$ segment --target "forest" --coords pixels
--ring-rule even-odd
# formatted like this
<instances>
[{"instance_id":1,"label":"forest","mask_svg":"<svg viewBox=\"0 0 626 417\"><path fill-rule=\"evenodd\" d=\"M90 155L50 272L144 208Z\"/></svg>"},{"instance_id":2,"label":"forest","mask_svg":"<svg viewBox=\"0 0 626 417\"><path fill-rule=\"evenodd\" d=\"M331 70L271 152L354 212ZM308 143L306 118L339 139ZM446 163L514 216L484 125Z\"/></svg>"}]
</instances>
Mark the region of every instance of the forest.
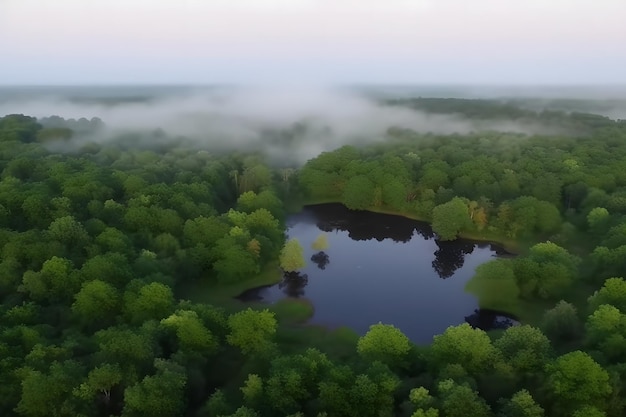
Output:
<instances>
[{"instance_id":1,"label":"forest","mask_svg":"<svg viewBox=\"0 0 626 417\"><path fill-rule=\"evenodd\" d=\"M139 137L130 133L105 141L89 139L94 131L106 130L107 120L5 115L0 125L0 416L135 416L262 417L266 416L361 417L618 417L626 415L626 163L626 122L595 114L549 110L535 111L508 100L417 99L388 101L389 106L406 106L434 114L454 114L474 120L513 120L545 126L548 133L512 133L490 130L449 134L429 133L391 127L380 140L346 145L320 153L303 164L276 164L259 150L210 149L158 130ZM245 289L282 279L282 271L298 270L297 245L285 239L286 216L306 204L340 203L351 209L395 214L429 222L440 241L465 237L500 243L517 255L480 264L466 290L477 296L481 307L508 312L520 318L520 325L487 333L466 323L448 328L428 345L416 345L392 324L374 323L364 336L345 328L329 329L306 325L307 314L297 302L242 304L233 297ZM296 126L273 139L287 147L297 143L304 126ZM188 288L209 289L211 302L192 302L183 296Z\"/></svg>"}]
</instances>

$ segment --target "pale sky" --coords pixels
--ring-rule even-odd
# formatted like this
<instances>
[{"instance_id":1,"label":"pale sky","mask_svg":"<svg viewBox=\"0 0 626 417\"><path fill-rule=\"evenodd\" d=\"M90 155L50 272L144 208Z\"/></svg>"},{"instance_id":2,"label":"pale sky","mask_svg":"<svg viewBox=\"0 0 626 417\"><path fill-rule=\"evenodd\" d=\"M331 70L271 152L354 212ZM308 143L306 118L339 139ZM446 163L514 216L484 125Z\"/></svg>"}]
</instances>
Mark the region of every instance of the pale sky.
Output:
<instances>
[{"instance_id":1,"label":"pale sky","mask_svg":"<svg viewBox=\"0 0 626 417\"><path fill-rule=\"evenodd\" d=\"M146 84L285 83L341 84L346 83L421 84L626 84L626 0L0 0L0 84L103 84L142 83Z\"/></svg>"}]
</instances>

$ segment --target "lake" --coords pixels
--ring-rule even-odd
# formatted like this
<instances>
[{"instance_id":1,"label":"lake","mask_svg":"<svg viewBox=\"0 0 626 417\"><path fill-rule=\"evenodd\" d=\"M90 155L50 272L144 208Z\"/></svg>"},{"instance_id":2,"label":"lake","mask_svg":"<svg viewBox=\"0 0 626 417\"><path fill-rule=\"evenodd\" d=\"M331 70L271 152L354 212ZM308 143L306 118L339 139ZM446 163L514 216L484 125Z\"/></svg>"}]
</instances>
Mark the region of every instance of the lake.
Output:
<instances>
[{"instance_id":1,"label":"lake","mask_svg":"<svg viewBox=\"0 0 626 417\"><path fill-rule=\"evenodd\" d=\"M361 211L351 211L339 204L324 204L305 207L302 212L287 218L288 236L299 240L303 247L307 266L297 273L286 274L280 284L249 290L237 297L245 301L262 301L271 303L286 297L305 298L311 301L314 307L314 314L309 323L332 327L347 326L364 335L372 323L394 324L416 343L430 343L434 335L441 334L447 327L465 322L486 330L511 326L515 320L497 312L480 310L476 297L464 291L467 281L472 277L477 266L507 252L491 244L460 239L452 242L438 241L428 224L397 216ZM327 234L328 246L323 251L315 250L310 246L320 234Z\"/></svg>"}]
</instances>

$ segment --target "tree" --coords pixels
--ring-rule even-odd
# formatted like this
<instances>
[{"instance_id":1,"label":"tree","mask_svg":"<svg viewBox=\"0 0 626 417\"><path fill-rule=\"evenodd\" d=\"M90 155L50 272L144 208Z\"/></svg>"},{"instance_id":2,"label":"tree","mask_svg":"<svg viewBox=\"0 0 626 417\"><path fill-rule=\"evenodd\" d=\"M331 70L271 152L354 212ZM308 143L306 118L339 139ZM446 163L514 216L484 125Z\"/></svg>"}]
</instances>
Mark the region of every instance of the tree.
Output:
<instances>
[{"instance_id":1,"label":"tree","mask_svg":"<svg viewBox=\"0 0 626 417\"><path fill-rule=\"evenodd\" d=\"M187 310L178 310L173 314L166 318L161 320L161 324L166 328L174 331L181 348L198 352L207 355L217 349L218 343L215 337L205 326L196 312Z\"/></svg>"},{"instance_id":2,"label":"tree","mask_svg":"<svg viewBox=\"0 0 626 417\"><path fill-rule=\"evenodd\" d=\"M371 207L374 201L374 192L375 184L370 179L363 175L359 175L351 178L347 181L345 188L343 192L342 201L347 208L351 210L364 210Z\"/></svg>"},{"instance_id":3,"label":"tree","mask_svg":"<svg viewBox=\"0 0 626 417\"><path fill-rule=\"evenodd\" d=\"M72 216L66 216L55 219L48 227L48 231L52 239L54 239L69 245L77 245L84 244L89 238L87 233L82 225Z\"/></svg>"},{"instance_id":4,"label":"tree","mask_svg":"<svg viewBox=\"0 0 626 417\"><path fill-rule=\"evenodd\" d=\"M590 345L599 347L602 352L612 361L618 361L622 358L626 357L626 314L622 314L618 309L610 305L601 305L588 318L586 324L586 335L587 341Z\"/></svg>"},{"instance_id":5,"label":"tree","mask_svg":"<svg viewBox=\"0 0 626 417\"><path fill-rule=\"evenodd\" d=\"M585 406L575 411L572 415L572 417L606 417L607 415L606 413L593 406Z\"/></svg>"},{"instance_id":6,"label":"tree","mask_svg":"<svg viewBox=\"0 0 626 417\"><path fill-rule=\"evenodd\" d=\"M138 289L131 289L124 294L125 311L133 323L139 324L150 319L162 319L170 314L174 305L174 296L170 287L160 283L154 282L144 285L139 282L136 284L141 285Z\"/></svg>"},{"instance_id":7,"label":"tree","mask_svg":"<svg viewBox=\"0 0 626 417\"><path fill-rule=\"evenodd\" d=\"M72 392L77 380L81 377L82 370L77 362L71 360L62 362L54 361L46 372L29 369L24 369L21 386L22 390L21 398L15 410L20 414L31 417L46 417L52 415L76 415L77 413L72 401Z\"/></svg>"},{"instance_id":8,"label":"tree","mask_svg":"<svg viewBox=\"0 0 626 417\"><path fill-rule=\"evenodd\" d=\"M40 272L27 271L23 276L23 290L29 293L32 298L36 300L48 300L52 302L57 302L71 299L80 286L80 281L78 276L73 269L73 264L69 259L53 256L52 258L44 262Z\"/></svg>"},{"instance_id":9,"label":"tree","mask_svg":"<svg viewBox=\"0 0 626 417\"><path fill-rule=\"evenodd\" d=\"M473 390L469 387L464 385L459 385L450 380L446 380L439 383L439 391L442 398L442 410L446 417L490 417L492 414L490 408L486 403L484 399L479 396L477 392Z\"/></svg>"},{"instance_id":10,"label":"tree","mask_svg":"<svg viewBox=\"0 0 626 417\"><path fill-rule=\"evenodd\" d=\"M120 311L120 296L116 288L105 282L98 280L88 282L84 283L80 291L75 295L75 301L72 306L72 311L78 320L85 324L95 325L101 328L111 323L113 319Z\"/></svg>"},{"instance_id":11,"label":"tree","mask_svg":"<svg viewBox=\"0 0 626 417\"><path fill-rule=\"evenodd\" d=\"M604 231L608 225L608 221L610 220L610 216L609 212L606 208L602 207L595 207L588 213L587 218L587 223L591 231L598 232Z\"/></svg>"},{"instance_id":12,"label":"tree","mask_svg":"<svg viewBox=\"0 0 626 417\"><path fill-rule=\"evenodd\" d=\"M498 417L544 417L544 409L538 404L527 390L523 389L513 395L511 399L502 402L502 409Z\"/></svg>"},{"instance_id":13,"label":"tree","mask_svg":"<svg viewBox=\"0 0 626 417\"><path fill-rule=\"evenodd\" d=\"M492 365L497 353L496 349L494 348L488 335L482 330L472 328L469 324L465 323L458 326L449 327L443 334L434 336L433 343L431 347L434 360L439 364L443 364L456 363L461 364L471 373L475 374L486 371Z\"/></svg>"},{"instance_id":14,"label":"tree","mask_svg":"<svg viewBox=\"0 0 626 417\"><path fill-rule=\"evenodd\" d=\"M279 259L280 265L283 270L287 272L295 272L302 268L306 266L306 262L304 258L303 252L303 248L298 240L294 238L287 241L282 250Z\"/></svg>"},{"instance_id":15,"label":"tree","mask_svg":"<svg viewBox=\"0 0 626 417\"><path fill-rule=\"evenodd\" d=\"M549 241L536 244L531 247L528 256L516 259L513 264L517 282L523 296L529 297L535 295L545 298L553 298L560 297L578 275L578 267L580 259L554 243Z\"/></svg>"},{"instance_id":16,"label":"tree","mask_svg":"<svg viewBox=\"0 0 626 417\"><path fill-rule=\"evenodd\" d=\"M272 338L276 332L277 324L274 313L267 310L257 311L249 308L232 315L228 318L228 325L230 332L227 338L228 343L238 348L246 355L262 354L267 352L273 347Z\"/></svg>"},{"instance_id":17,"label":"tree","mask_svg":"<svg viewBox=\"0 0 626 417\"><path fill-rule=\"evenodd\" d=\"M507 329L494 345L500 351L505 362L511 364L518 373L540 371L544 366L548 359L551 352L550 342L546 336L540 330L527 325L521 326L514 326Z\"/></svg>"},{"instance_id":18,"label":"tree","mask_svg":"<svg viewBox=\"0 0 626 417\"><path fill-rule=\"evenodd\" d=\"M432 227L434 232L438 235L441 240L454 240L460 231L467 228L471 225L471 220L468 213L468 209L467 205L463 199L456 197L448 202L437 206L433 209L432 220Z\"/></svg>"},{"instance_id":19,"label":"tree","mask_svg":"<svg viewBox=\"0 0 626 417\"><path fill-rule=\"evenodd\" d=\"M392 325L379 323L370 326L369 331L357 341L357 352L366 359L372 361L380 361L388 365L393 366L403 365L411 348L410 341L399 329Z\"/></svg>"},{"instance_id":20,"label":"tree","mask_svg":"<svg viewBox=\"0 0 626 417\"><path fill-rule=\"evenodd\" d=\"M155 375L147 376L140 382L127 388L124 393L124 408L122 414L123 417L138 417L142 416L163 417L183 416L185 411L184 389L187 381L184 368L176 364L160 359L155 359L155 365L157 372Z\"/></svg>"},{"instance_id":21,"label":"tree","mask_svg":"<svg viewBox=\"0 0 626 417\"><path fill-rule=\"evenodd\" d=\"M602 288L594 293L588 300L589 308L594 312L600 305L607 304L612 305L618 309L623 313L626 314L626 279L613 277L606 280Z\"/></svg>"},{"instance_id":22,"label":"tree","mask_svg":"<svg viewBox=\"0 0 626 417\"><path fill-rule=\"evenodd\" d=\"M559 410L568 410L572 411L581 406L591 405L602 406L612 391L609 381L609 374L586 353L579 351L574 351L561 356L546 367L547 378L546 387L552 395L554 400L554 409Z\"/></svg>"},{"instance_id":23,"label":"tree","mask_svg":"<svg viewBox=\"0 0 626 417\"><path fill-rule=\"evenodd\" d=\"M575 306L562 300L554 306L555 307L545 312L542 322L541 327L549 338L555 341L565 341L574 339L581 334L582 327Z\"/></svg>"},{"instance_id":24,"label":"tree","mask_svg":"<svg viewBox=\"0 0 626 417\"><path fill-rule=\"evenodd\" d=\"M211 253L215 260L212 266L217 274L218 280L223 283L230 283L244 280L259 273L260 269L259 260L257 254L253 251L249 250L248 243L250 242L248 237L245 233L239 236L228 235L219 240Z\"/></svg>"},{"instance_id":25,"label":"tree","mask_svg":"<svg viewBox=\"0 0 626 417\"><path fill-rule=\"evenodd\" d=\"M114 387L121 383L123 376L121 370L118 365L104 364L90 371L85 382L82 383L78 388L74 389L74 395L78 396L84 399L93 400L97 393L102 395L105 404L108 406L111 400L111 392Z\"/></svg>"}]
</instances>

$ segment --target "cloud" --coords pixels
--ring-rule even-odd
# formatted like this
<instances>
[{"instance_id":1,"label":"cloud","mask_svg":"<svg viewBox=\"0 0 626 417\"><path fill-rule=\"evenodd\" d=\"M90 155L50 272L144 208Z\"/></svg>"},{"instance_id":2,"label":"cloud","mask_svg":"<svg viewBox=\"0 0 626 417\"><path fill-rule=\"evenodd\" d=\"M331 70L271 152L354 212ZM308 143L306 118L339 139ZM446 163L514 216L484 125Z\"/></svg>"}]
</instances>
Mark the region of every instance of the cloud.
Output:
<instances>
[{"instance_id":1,"label":"cloud","mask_svg":"<svg viewBox=\"0 0 626 417\"><path fill-rule=\"evenodd\" d=\"M260 150L276 160L301 163L325 150L331 150L346 144L361 144L384 140L389 129L394 127L441 134L464 133L480 130L493 130L521 133L535 133L541 131L541 127L524 126L507 120L483 122L471 121L458 116L429 114L402 107L385 106L371 97L345 90L309 87L275 88L250 87L244 88L160 90L157 86L154 90L147 88L136 91L99 88L86 95L83 90L69 90L62 94L54 91L44 95L35 93L19 96L0 103L0 114L21 113L41 118L56 115L68 119L100 117L107 127L103 135L87 140L110 141L123 132L148 133L160 128L170 137L187 137L199 148L209 150L223 149Z\"/></svg>"}]
</instances>

